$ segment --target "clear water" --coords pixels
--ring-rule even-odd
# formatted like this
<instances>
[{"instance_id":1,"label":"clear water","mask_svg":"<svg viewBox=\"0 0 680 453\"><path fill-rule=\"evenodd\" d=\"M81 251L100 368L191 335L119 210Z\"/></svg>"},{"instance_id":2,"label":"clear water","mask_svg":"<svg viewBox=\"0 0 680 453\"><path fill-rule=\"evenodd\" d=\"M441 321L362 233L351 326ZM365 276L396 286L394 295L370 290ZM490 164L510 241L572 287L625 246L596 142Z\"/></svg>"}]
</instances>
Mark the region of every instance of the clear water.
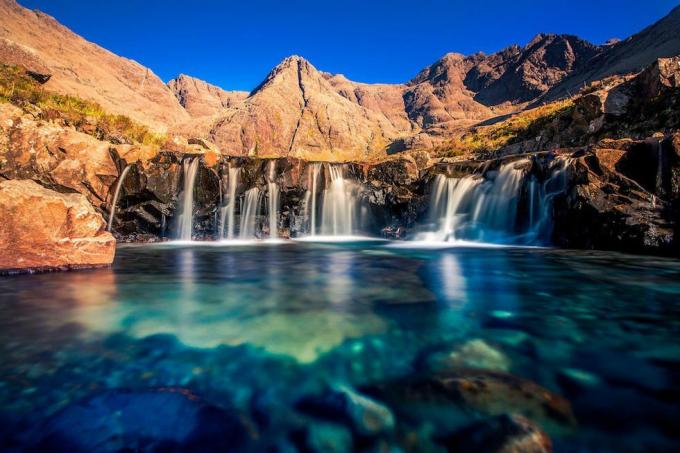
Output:
<instances>
[{"instance_id":1,"label":"clear water","mask_svg":"<svg viewBox=\"0 0 680 453\"><path fill-rule=\"evenodd\" d=\"M384 438L386 444L406 450L437 450L436 431L457 429L496 412L529 413L537 395L490 394L490 402L472 407L426 395L412 411L414 395L382 399L369 388L435 371L477 368L507 373L532 382L569 400L576 422L564 426L536 416L535 420L550 434L556 451L632 451L673 450L680 440L680 345L680 262L673 260L615 254L523 248L413 248L366 241L328 244L306 243L219 245L213 244L120 246L113 269L0 277L0 446L21 447L32 443L41 424L73 403L105 389L187 388L216 406L228 407L256 421L260 441L283 450L292 444L290 432L324 421L300 414L295 401L328 385L345 385L359 392L367 392L394 413L398 432ZM261 423L253 412L266 413L270 423Z\"/></svg>"}]
</instances>

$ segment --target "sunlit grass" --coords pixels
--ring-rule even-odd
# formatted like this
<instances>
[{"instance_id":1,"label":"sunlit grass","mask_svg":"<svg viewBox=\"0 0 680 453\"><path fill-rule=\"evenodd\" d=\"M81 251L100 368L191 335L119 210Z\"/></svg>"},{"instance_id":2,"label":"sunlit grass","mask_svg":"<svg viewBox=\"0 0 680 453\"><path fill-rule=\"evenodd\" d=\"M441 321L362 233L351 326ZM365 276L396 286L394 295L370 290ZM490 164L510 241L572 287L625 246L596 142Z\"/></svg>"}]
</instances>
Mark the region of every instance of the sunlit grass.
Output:
<instances>
[{"instance_id":1,"label":"sunlit grass","mask_svg":"<svg viewBox=\"0 0 680 453\"><path fill-rule=\"evenodd\" d=\"M562 100L522 112L496 124L477 127L459 137L452 138L434 150L436 155L449 157L479 154L496 150L516 142L535 136L557 118L570 114L574 106L572 100Z\"/></svg>"},{"instance_id":2,"label":"sunlit grass","mask_svg":"<svg viewBox=\"0 0 680 453\"><path fill-rule=\"evenodd\" d=\"M0 102L10 103L19 107L25 111L37 115L40 119L51 120L62 119L64 123L101 140L114 140L159 147L167 140L165 134L156 133L126 116L107 113L99 104L72 96L59 94L46 90L21 67L9 65L0 65Z\"/></svg>"}]
</instances>

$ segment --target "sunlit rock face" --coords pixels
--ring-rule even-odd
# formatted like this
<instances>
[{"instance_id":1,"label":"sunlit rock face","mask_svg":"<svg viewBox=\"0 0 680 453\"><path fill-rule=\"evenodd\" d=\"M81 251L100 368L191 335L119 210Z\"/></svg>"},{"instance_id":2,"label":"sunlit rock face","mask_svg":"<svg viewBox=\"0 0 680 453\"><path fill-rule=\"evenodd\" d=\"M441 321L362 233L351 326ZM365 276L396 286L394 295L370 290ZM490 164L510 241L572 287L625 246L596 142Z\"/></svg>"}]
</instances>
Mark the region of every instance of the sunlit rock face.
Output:
<instances>
[{"instance_id":1,"label":"sunlit rock face","mask_svg":"<svg viewBox=\"0 0 680 453\"><path fill-rule=\"evenodd\" d=\"M115 240L111 234L105 231L105 222L101 215L96 212L83 195L75 193L62 194L45 188L30 180L10 180L0 183L0 251L0 272L11 270L24 271L91 267L111 264L115 253Z\"/></svg>"}]
</instances>

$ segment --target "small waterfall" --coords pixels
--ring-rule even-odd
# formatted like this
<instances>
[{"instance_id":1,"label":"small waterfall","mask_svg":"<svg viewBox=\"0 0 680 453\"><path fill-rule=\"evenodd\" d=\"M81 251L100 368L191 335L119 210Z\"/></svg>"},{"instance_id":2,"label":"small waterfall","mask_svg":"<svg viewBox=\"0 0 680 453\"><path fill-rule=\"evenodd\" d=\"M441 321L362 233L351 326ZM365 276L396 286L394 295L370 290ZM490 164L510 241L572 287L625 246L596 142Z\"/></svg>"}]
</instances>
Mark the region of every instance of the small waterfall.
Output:
<instances>
[{"instance_id":1,"label":"small waterfall","mask_svg":"<svg viewBox=\"0 0 680 453\"><path fill-rule=\"evenodd\" d=\"M568 166L572 159L564 158L558 158L557 163L552 170L550 177L541 184L532 175L528 188L528 202L529 206L527 239L529 242L544 241L549 240L553 225L553 202L555 197L565 192L568 185Z\"/></svg>"},{"instance_id":2,"label":"small waterfall","mask_svg":"<svg viewBox=\"0 0 680 453\"><path fill-rule=\"evenodd\" d=\"M228 172L227 191L226 198L223 203L223 206L220 210L220 238L233 239L235 230L235 209L237 201L236 194L240 173L240 168L236 167L229 167Z\"/></svg>"},{"instance_id":3,"label":"small waterfall","mask_svg":"<svg viewBox=\"0 0 680 453\"><path fill-rule=\"evenodd\" d=\"M655 195L663 197L663 145L663 141L659 139L657 147L657 164L655 182Z\"/></svg>"},{"instance_id":4,"label":"small waterfall","mask_svg":"<svg viewBox=\"0 0 680 453\"><path fill-rule=\"evenodd\" d=\"M280 195L278 186L276 182L276 160L270 160L268 163L268 182L267 186L268 194L268 214L269 238L274 239L278 238L278 231L279 197Z\"/></svg>"},{"instance_id":5,"label":"small waterfall","mask_svg":"<svg viewBox=\"0 0 680 453\"><path fill-rule=\"evenodd\" d=\"M254 187L246 191L241 210L240 238L245 239L251 239L256 237L256 229L257 217L259 213L261 200L262 200L262 193L259 188Z\"/></svg>"},{"instance_id":6,"label":"small waterfall","mask_svg":"<svg viewBox=\"0 0 680 453\"><path fill-rule=\"evenodd\" d=\"M107 231L111 231L113 222L115 215L116 208L121 189L124 182L125 178L131 167L131 165L127 165L123 170L120 175L117 182L112 201L110 208L110 211L107 228Z\"/></svg>"},{"instance_id":7,"label":"small waterfall","mask_svg":"<svg viewBox=\"0 0 680 453\"><path fill-rule=\"evenodd\" d=\"M344 167L341 165L335 165L329 164L327 168L330 178L326 189L323 194L321 225L321 234L333 236L348 236L354 234L356 230L355 220L356 214L357 199L356 195L357 189L355 185L352 181L345 179L343 173Z\"/></svg>"},{"instance_id":8,"label":"small waterfall","mask_svg":"<svg viewBox=\"0 0 680 453\"><path fill-rule=\"evenodd\" d=\"M183 193L182 210L179 217L179 239L184 240L191 240L193 233L193 195L196 178L198 171L200 162L200 158L196 157L183 160L183 168L184 180Z\"/></svg>"},{"instance_id":9,"label":"small waterfall","mask_svg":"<svg viewBox=\"0 0 680 453\"><path fill-rule=\"evenodd\" d=\"M447 241L466 240L498 242L529 243L548 240L552 229L552 205L554 197L566 191L568 159L559 159L549 178L540 184L534 176L526 177L526 169L530 163L527 159L506 164L497 171L487 173L485 177L475 176L468 176L461 178L449 178L438 174L433 183L430 212L433 220L437 226L435 232L420 235L418 239L425 240ZM523 192L526 194L526 219L518 211Z\"/></svg>"},{"instance_id":10,"label":"small waterfall","mask_svg":"<svg viewBox=\"0 0 680 453\"><path fill-rule=\"evenodd\" d=\"M317 229L316 223L317 211L317 204L318 184L320 171L323 166L319 163L314 163L309 165L308 170L308 189L305 195L305 216L308 222L308 231L311 236L315 236Z\"/></svg>"}]
</instances>

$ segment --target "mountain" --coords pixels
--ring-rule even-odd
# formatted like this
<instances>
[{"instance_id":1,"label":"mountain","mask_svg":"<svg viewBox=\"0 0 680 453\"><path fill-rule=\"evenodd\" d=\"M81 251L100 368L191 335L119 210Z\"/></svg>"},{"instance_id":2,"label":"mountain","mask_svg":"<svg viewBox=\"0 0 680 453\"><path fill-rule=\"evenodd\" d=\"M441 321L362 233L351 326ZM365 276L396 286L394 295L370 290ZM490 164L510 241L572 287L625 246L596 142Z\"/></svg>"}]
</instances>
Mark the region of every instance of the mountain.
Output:
<instances>
[{"instance_id":1,"label":"mountain","mask_svg":"<svg viewBox=\"0 0 680 453\"><path fill-rule=\"evenodd\" d=\"M287 58L274 68L263 82L236 108L221 115L212 123L210 138L224 152L243 154L272 155L287 155L312 159L336 160L365 159L384 154L385 149L391 141L399 137L401 133L385 116L351 101L339 94L323 74L299 55Z\"/></svg>"},{"instance_id":2,"label":"mountain","mask_svg":"<svg viewBox=\"0 0 680 453\"><path fill-rule=\"evenodd\" d=\"M587 83L603 79L609 76L638 72L658 59L664 57L670 57L680 54L680 6L676 6L667 16L638 33L624 40L613 43L605 47L603 51L591 58L580 70L576 71L553 88L546 95L544 100L552 100L575 93Z\"/></svg>"},{"instance_id":3,"label":"mountain","mask_svg":"<svg viewBox=\"0 0 680 453\"><path fill-rule=\"evenodd\" d=\"M77 35L51 17L38 11L32 11L22 7L13 0L0 0L0 62L21 65L39 73L52 75L44 87L50 90L72 95L96 102L109 112L128 116L157 130L165 130L171 125L188 120L189 116L179 103L169 88L149 69L136 62L116 55Z\"/></svg>"},{"instance_id":4,"label":"mountain","mask_svg":"<svg viewBox=\"0 0 680 453\"><path fill-rule=\"evenodd\" d=\"M574 94L588 82L619 73L635 72L660 57L680 54L680 6L654 25L627 39L598 46L571 35L539 34L525 46L512 45L492 54L479 53L467 56L449 52L404 84L370 84L351 81L342 75L322 72L301 57L293 56L284 60L270 72L262 83L252 92L229 91L192 77L181 75L165 84L147 68L133 61L118 56L78 36L47 15L21 7L12 0L0 0L0 62L21 65L40 74L50 75L45 88L99 102L108 112L124 114L155 129L210 140L226 155L288 155L317 160L373 159L406 149L434 147L476 126L539 104Z\"/></svg>"},{"instance_id":5,"label":"mountain","mask_svg":"<svg viewBox=\"0 0 680 453\"><path fill-rule=\"evenodd\" d=\"M182 74L168 82L168 86L180 103L192 117L210 116L219 113L225 109L232 108L245 99L249 93L244 91L228 91L199 79Z\"/></svg>"}]
</instances>

